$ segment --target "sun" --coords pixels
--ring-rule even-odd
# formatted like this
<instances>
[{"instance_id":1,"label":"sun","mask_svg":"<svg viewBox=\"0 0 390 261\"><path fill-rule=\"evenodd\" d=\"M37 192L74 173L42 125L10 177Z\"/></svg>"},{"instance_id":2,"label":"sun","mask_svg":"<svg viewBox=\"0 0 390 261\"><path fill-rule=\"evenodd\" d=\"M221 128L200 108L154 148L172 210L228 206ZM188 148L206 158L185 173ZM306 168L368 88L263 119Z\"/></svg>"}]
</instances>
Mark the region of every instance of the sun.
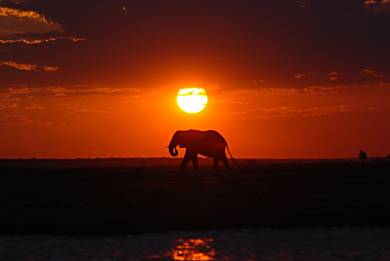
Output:
<instances>
[{"instance_id":1,"label":"sun","mask_svg":"<svg viewBox=\"0 0 390 261\"><path fill-rule=\"evenodd\" d=\"M205 90L202 88L182 88L184 89L180 89L177 95L177 103L180 108L185 112L190 113L192 114L201 112L207 105L208 101L208 97Z\"/></svg>"}]
</instances>

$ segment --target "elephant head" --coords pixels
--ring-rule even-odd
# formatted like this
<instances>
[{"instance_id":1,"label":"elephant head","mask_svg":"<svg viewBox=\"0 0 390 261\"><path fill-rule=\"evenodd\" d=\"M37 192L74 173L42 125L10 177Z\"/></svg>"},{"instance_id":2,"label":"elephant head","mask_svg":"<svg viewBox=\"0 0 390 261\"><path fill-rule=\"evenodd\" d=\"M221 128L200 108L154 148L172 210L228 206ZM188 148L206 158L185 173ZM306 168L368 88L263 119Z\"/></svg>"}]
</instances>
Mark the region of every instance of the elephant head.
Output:
<instances>
[{"instance_id":1,"label":"elephant head","mask_svg":"<svg viewBox=\"0 0 390 261\"><path fill-rule=\"evenodd\" d=\"M179 146L182 148L186 147L186 136L184 132L182 131L176 131L171 140L168 147L169 148L169 152L171 156L176 157L178 154L177 146Z\"/></svg>"}]
</instances>

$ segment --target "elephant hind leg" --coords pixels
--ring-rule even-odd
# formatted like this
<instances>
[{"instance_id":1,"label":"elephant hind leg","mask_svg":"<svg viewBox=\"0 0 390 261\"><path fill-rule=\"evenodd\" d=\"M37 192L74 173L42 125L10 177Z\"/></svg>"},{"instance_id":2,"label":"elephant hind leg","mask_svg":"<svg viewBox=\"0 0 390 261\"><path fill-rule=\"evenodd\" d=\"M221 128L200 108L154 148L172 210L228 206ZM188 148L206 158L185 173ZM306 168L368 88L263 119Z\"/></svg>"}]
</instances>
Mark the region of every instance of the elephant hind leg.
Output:
<instances>
[{"instance_id":1,"label":"elephant hind leg","mask_svg":"<svg viewBox=\"0 0 390 261\"><path fill-rule=\"evenodd\" d=\"M213 168L216 169L217 169L219 161L219 157L213 157Z\"/></svg>"},{"instance_id":2,"label":"elephant hind leg","mask_svg":"<svg viewBox=\"0 0 390 261\"><path fill-rule=\"evenodd\" d=\"M231 169L231 167L225 153L223 153L223 155L221 157L222 162L223 162L226 169Z\"/></svg>"},{"instance_id":3,"label":"elephant hind leg","mask_svg":"<svg viewBox=\"0 0 390 261\"><path fill-rule=\"evenodd\" d=\"M184 157L180 166L180 169L184 170L188 163L191 159L190 155L186 150Z\"/></svg>"}]
</instances>

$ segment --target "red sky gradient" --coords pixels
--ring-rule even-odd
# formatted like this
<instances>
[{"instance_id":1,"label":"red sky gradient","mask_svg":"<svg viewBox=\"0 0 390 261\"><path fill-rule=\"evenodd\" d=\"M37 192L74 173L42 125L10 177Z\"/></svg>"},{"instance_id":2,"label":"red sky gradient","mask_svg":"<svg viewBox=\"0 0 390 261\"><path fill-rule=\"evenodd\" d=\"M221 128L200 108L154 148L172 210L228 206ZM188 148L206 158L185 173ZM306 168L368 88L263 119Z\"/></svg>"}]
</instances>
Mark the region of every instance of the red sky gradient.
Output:
<instances>
[{"instance_id":1,"label":"red sky gradient","mask_svg":"<svg viewBox=\"0 0 390 261\"><path fill-rule=\"evenodd\" d=\"M58 158L79 157L155 157L168 156L166 147L173 132L178 129L216 129L225 135L234 154L238 157L265 158L285 158L352 157L361 147L378 157L389 152L390 136L390 124L387 120L390 115L390 84L363 85L348 89L341 87L314 87L302 89L284 88L241 89L226 91L216 85L207 87L209 94L209 106L202 112L195 115L186 114L177 107L175 97L178 88L172 83L172 87L161 87L144 90L122 87L71 87L63 88L49 87L45 89L11 88L1 92L1 125L2 129L0 154L2 158L35 157L54 157Z\"/></svg>"},{"instance_id":2,"label":"red sky gradient","mask_svg":"<svg viewBox=\"0 0 390 261\"><path fill-rule=\"evenodd\" d=\"M360 149L366 150L370 156L385 156L390 153L390 36L387 32L390 21L390 1L336 1L330 0L294 1L195 1L155 0L147 4L143 1L101 1L92 4L88 1L57 1L51 3L35 0L16 1L0 0L0 158L168 157L167 145L174 131L181 129L215 129L222 133L227 139L233 155L239 158L346 158L355 157ZM209 104L203 112L192 116L183 112L176 106L176 93L180 88L191 86L205 87L209 97Z\"/></svg>"}]
</instances>

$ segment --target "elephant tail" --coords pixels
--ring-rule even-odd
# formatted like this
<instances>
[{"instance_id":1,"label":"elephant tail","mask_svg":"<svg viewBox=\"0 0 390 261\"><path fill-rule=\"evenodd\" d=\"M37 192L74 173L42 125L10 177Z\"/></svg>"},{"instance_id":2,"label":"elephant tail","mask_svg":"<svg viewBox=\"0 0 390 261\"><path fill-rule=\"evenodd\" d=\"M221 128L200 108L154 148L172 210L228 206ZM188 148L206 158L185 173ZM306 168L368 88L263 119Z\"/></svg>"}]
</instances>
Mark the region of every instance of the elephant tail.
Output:
<instances>
[{"instance_id":1,"label":"elephant tail","mask_svg":"<svg viewBox=\"0 0 390 261\"><path fill-rule=\"evenodd\" d=\"M233 163L236 164L237 164L236 160L235 160L230 151L228 144L226 142L226 147L229 154Z\"/></svg>"}]
</instances>

